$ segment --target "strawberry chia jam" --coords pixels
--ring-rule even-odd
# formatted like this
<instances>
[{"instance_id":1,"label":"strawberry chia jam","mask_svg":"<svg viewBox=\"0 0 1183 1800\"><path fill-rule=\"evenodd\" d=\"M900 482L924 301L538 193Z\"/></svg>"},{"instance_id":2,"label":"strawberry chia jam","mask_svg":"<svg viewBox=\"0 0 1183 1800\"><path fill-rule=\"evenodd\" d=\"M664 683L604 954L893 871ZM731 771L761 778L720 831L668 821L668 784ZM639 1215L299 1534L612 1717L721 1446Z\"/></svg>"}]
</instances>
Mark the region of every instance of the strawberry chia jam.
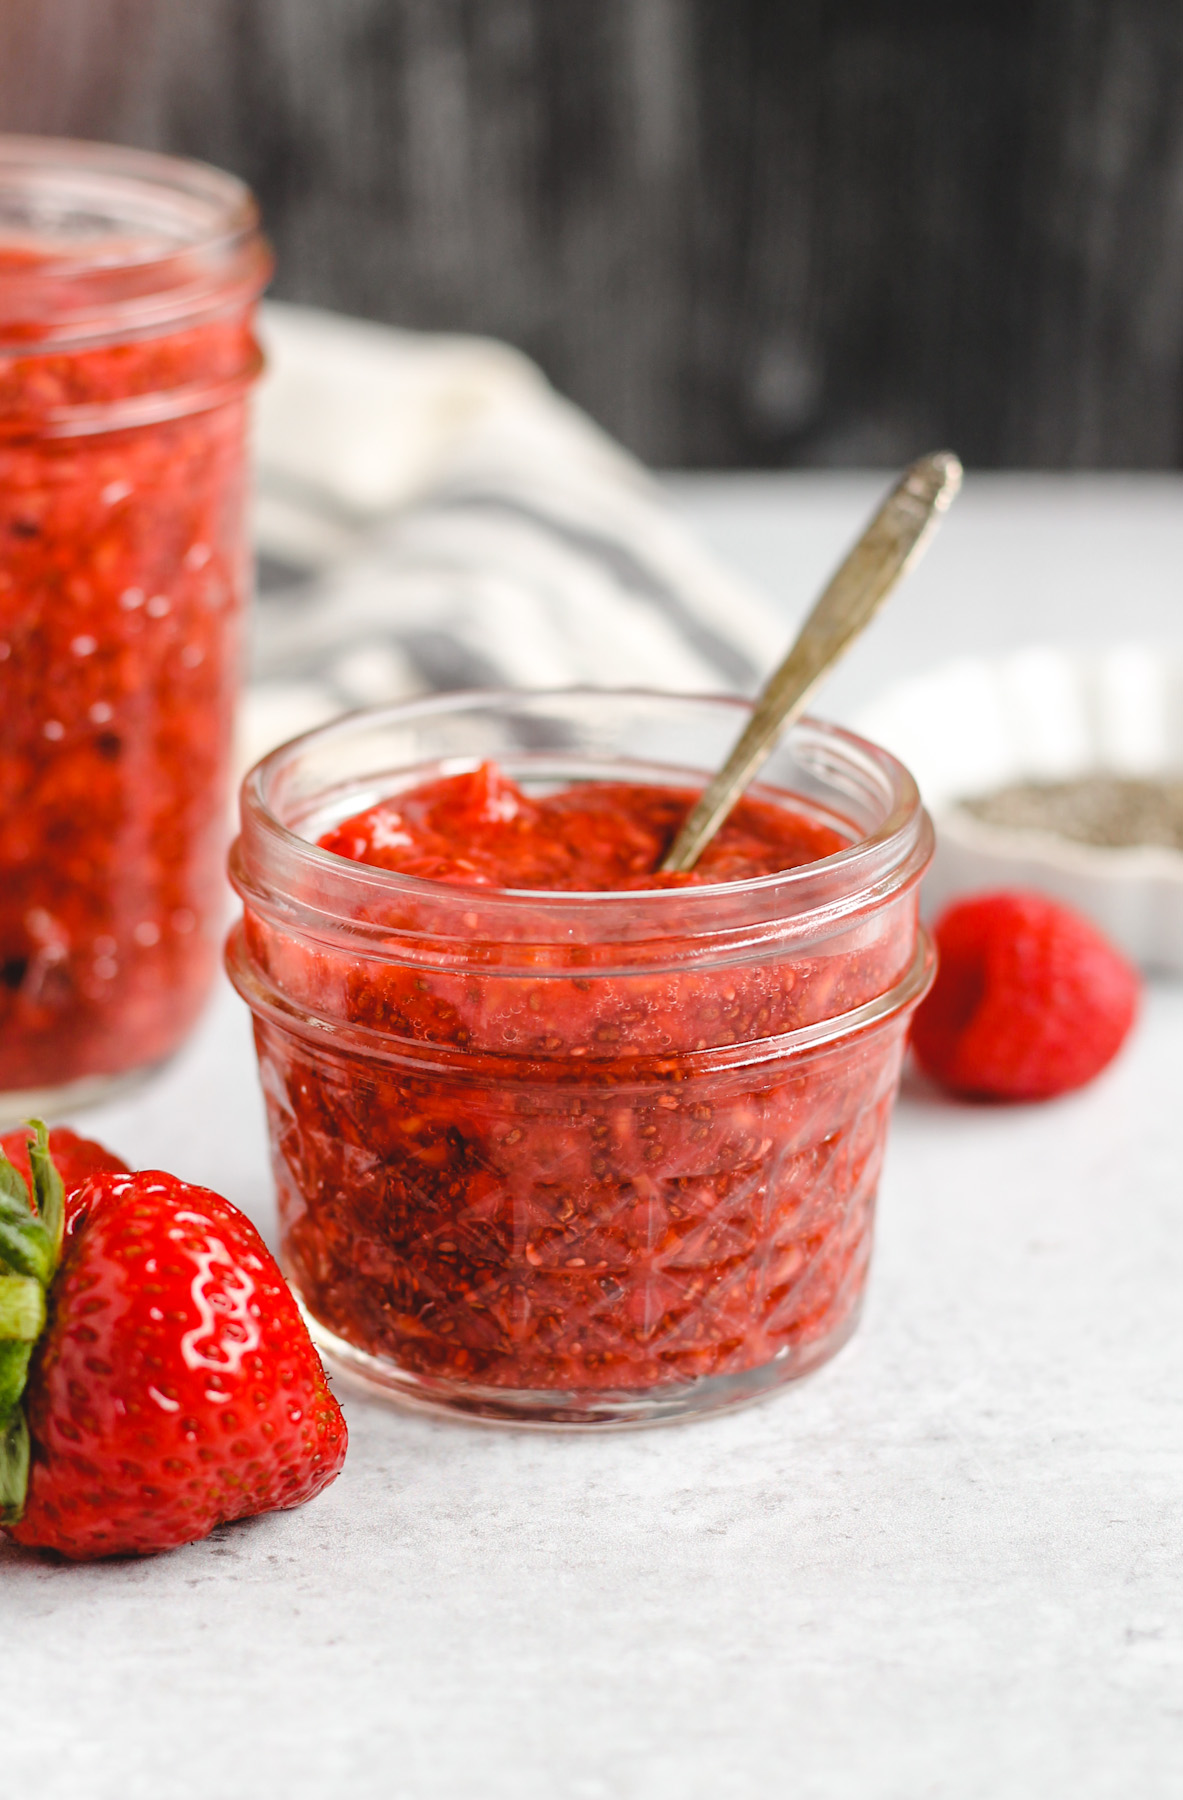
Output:
<instances>
[{"instance_id":1,"label":"strawberry chia jam","mask_svg":"<svg viewBox=\"0 0 1183 1800\"><path fill-rule=\"evenodd\" d=\"M931 831L908 774L884 752L816 721L800 724L689 877L654 874L703 779L743 723L742 702L579 691L554 695L456 695L349 718L275 752L247 778L232 872L246 909L227 952L232 977L252 1008L278 1184L285 1265L325 1351L375 1383L423 1403L505 1420L609 1425L678 1416L743 1401L818 1364L854 1329L866 1277L876 1186L908 1019L930 980L930 953L917 924L916 887L931 852Z\"/></svg>"},{"instance_id":2,"label":"strawberry chia jam","mask_svg":"<svg viewBox=\"0 0 1183 1800\"><path fill-rule=\"evenodd\" d=\"M230 749L249 565L244 518L246 394L260 367L251 318L270 265L249 194L238 182L198 165L100 146L0 137L0 1103L7 1111L46 1089L61 1103L168 1055L191 1027L216 969Z\"/></svg>"}]
</instances>

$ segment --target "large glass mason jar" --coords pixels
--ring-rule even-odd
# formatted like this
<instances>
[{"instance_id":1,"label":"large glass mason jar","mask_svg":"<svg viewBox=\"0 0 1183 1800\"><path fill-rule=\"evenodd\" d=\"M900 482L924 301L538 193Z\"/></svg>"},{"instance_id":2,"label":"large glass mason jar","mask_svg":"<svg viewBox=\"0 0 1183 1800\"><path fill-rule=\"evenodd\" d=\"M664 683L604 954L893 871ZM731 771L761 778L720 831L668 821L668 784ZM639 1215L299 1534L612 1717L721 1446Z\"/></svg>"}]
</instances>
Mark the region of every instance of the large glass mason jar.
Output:
<instances>
[{"instance_id":1,"label":"large glass mason jar","mask_svg":"<svg viewBox=\"0 0 1183 1800\"><path fill-rule=\"evenodd\" d=\"M61 1110L166 1057L190 1029L214 975L222 927L224 830L249 559L246 529L246 400L261 363L251 322L270 265L250 193L233 178L197 164L97 144L0 137L0 1113L12 1118L43 1107Z\"/></svg>"},{"instance_id":2,"label":"large glass mason jar","mask_svg":"<svg viewBox=\"0 0 1183 1800\"><path fill-rule=\"evenodd\" d=\"M663 1419L733 1405L808 1371L834 1352L855 1328L867 1271L876 1188L909 1017L931 978L931 952L917 922L917 885L931 854L931 830L910 776L887 752L822 722L798 723L770 763L757 794L839 834L846 848L780 874L704 886L584 893L455 886L353 862L316 844L343 820L401 790L493 759L530 794L593 780L700 787L746 717L739 700L578 691L527 695L452 695L351 716L277 750L247 777L231 873L246 909L227 950L231 976L252 1010L269 1121L286 1271L329 1358L379 1387L434 1408L523 1423L609 1425Z\"/></svg>"}]
</instances>

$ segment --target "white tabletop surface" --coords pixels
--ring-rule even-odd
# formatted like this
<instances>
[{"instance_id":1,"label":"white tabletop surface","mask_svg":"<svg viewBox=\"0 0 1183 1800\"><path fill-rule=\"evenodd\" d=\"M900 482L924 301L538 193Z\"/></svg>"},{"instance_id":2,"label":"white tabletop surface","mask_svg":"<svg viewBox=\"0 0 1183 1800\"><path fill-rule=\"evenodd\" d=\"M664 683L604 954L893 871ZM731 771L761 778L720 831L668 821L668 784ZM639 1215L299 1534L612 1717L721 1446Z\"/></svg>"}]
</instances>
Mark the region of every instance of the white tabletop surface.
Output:
<instances>
[{"instance_id":1,"label":"white tabletop surface","mask_svg":"<svg viewBox=\"0 0 1183 1800\"><path fill-rule=\"evenodd\" d=\"M1086 1093L1042 1107L985 1110L949 1104L908 1083L895 1120L868 1311L854 1343L822 1372L752 1410L690 1426L582 1440L435 1423L345 1394L352 1449L338 1484L305 1510L226 1528L209 1541L158 1559L70 1568L0 1549L4 1700L0 1713L0 1791L21 1800L729 1800L783 1793L810 1800L1074 1800L1183 1793L1183 987L1155 986L1129 1051ZM973 477L928 560L834 682L832 711L848 715L887 680L963 650L1037 642L1183 639L1183 483L1167 478L1076 479ZM88 1115L87 1126L138 1165L160 1164L227 1193L271 1233L273 1214L247 1019L224 989L189 1049L148 1090ZM678 478L676 502L718 548L798 614L882 483L840 476Z\"/></svg>"}]
</instances>

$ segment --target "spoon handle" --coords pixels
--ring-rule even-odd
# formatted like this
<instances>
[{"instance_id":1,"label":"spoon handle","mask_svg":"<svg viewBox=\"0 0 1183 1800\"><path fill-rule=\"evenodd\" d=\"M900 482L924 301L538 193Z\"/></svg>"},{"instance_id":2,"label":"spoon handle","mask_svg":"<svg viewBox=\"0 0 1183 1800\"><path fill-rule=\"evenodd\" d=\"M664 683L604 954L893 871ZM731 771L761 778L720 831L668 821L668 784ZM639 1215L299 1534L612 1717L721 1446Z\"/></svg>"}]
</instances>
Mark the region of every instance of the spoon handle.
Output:
<instances>
[{"instance_id":1,"label":"spoon handle","mask_svg":"<svg viewBox=\"0 0 1183 1800\"><path fill-rule=\"evenodd\" d=\"M950 451L924 456L909 467L830 580L801 629L787 655L758 696L750 720L724 764L691 811L661 866L663 871L685 871L692 868L774 746L782 730L798 714L817 682L871 619L904 572L920 558L940 518L960 489L963 467Z\"/></svg>"}]
</instances>

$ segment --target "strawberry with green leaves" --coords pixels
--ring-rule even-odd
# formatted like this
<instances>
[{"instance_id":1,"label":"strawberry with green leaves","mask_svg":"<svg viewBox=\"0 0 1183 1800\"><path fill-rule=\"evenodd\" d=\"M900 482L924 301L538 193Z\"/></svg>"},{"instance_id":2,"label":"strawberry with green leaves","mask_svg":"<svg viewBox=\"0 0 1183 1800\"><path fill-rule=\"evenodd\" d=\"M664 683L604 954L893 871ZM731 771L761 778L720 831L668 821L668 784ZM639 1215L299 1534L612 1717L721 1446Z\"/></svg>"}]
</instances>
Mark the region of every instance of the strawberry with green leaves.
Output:
<instances>
[{"instance_id":1,"label":"strawberry with green leaves","mask_svg":"<svg viewBox=\"0 0 1183 1800\"><path fill-rule=\"evenodd\" d=\"M131 1173L130 1168L124 1161L97 1141L81 1137L69 1127L54 1127L48 1133L48 1148L65 1190L67 1229L74 1197L91 1175L103 1172ZM20 1127L0 1135L0 1158L6 1158L21 1175L27 1186L32 1182L29 1127Z\"/></svg>"},{"instance_id":2,"label":"strawberry with green leaves","mask_svg":"<svg viewBox=\"0 0 1183 1800\"><path fill-rule=\"evenodd\" d=\"M27 1153L33 1197L15 1163L0 1156L0 1521L17 1541L77 1559L163 1550L200 1539L224 1522L301 1504L324 1489L340 1470L348 1443L345 1424L290 1291L253 1225L222 1197L158 1171L82 1173L68 1201L44 1125L36 1124Z\"/></svg>"}]
</instances>

